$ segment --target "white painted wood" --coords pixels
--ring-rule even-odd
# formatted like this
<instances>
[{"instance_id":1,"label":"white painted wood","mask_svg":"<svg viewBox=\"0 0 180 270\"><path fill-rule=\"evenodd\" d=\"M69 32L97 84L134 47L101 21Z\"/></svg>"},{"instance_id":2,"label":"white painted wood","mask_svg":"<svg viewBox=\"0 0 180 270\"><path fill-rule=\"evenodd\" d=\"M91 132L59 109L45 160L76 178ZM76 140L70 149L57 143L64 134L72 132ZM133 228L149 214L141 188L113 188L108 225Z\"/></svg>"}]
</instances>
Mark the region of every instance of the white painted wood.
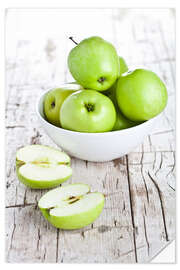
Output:
<instances>
[{"instance_id":1,"label":"white painted wood","mask_svg":"<svg viewBox=\"0 0 180 270\"><path fill-rule=\"evenodd\" d=\"M175 122L175 90L174 19L172 12L168 10L75 10L11 10L7 12L6 27L6 86L6 178L6 261L11 262L81 263L85 262L120 263L148 262L175 237L175 140L174 136ZM35 103L39 95L48 88L54 87L63 82L73 81L67 67L67 55L73 44L67 39L72 34L78 41L90 35L99 35L114 43L120 55L124 56L129 66L144 66L156 72L163 78L167 86L169 97L168 104L157 126L141 145L127 156L108 163L92 163L72 158L73 177L67 182L84 182L90 184L93 190L104 192L106 199L105 207L99 218L91 225L80 230L70 231L57 230L45 221L37 207L37 201L46 191L32 190L26 187L17 180L15 169L15 154L17 149L23 145L40 143L56 147L38 124L35 112Z\"/></svg>"}]
</instances>

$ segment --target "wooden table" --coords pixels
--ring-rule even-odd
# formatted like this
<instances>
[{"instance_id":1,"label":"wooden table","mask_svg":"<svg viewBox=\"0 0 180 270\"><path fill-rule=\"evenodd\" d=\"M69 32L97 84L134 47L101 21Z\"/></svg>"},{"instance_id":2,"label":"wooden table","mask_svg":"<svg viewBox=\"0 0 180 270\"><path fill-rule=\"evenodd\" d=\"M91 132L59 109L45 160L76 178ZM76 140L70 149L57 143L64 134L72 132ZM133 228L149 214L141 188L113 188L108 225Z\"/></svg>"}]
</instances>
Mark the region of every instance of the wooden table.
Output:
<instances>
[{"instance_id":1,"label":"wooden table","mask_svg":"<svg viewBox=\"0 0 180 270\"><path fill-rule=\"evenodd\" d=\"M7 67L6 80L7 103L6 108L6 156L7 160L6 193L6 262L85 263L123 263L148 262L175 238L175 140L174 136L175 118L175 40L174 15L172 10L111 10L107 9L91 10L35 10L8 10L6 17L6 63ZM17 180L15 169L15 153L18 148L27 144L43 144L55 146L38 123L35 111L35 104L39 95L47 89L72 80L67 67L67 56L73 45L68 39L69 35L75 37L78 41L88 36L99 35L114 43L118 51L127 61L129 67L144 66L156 72L166 83L169 96L168 104L158 125L140 146L128 155L113 161L105 163L93 163L72 158L73 177L66 183L81 182L90 184L93 190L102 191L106 197L105 207L99 218L91 225L79 230L65 231L54 228L43 218L37 206L38 200L47 190L32 190L27 188Z\"/></svg>"}]
</instances>

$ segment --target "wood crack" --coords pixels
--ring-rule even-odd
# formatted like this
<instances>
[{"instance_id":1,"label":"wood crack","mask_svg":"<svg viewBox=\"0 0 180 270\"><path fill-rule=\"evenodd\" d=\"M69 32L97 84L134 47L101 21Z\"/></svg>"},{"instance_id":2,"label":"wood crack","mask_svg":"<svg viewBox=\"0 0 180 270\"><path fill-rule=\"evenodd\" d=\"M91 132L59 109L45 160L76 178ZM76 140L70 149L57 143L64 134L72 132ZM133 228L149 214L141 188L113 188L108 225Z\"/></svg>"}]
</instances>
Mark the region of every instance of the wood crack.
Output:
<instances>
[{"instance_id":1,"label":"wood crack","mask_svg":"<svg viewBox=\"0 0 180 270\"><path fill-rule=\"evenodd\" d=\"M155 169L156 159L156 155L157 157L156 152L154 152L155 158L154 157L153 167L153 171Z\"/></svg>"},{"instance_id":2,"label":"wood crack","mask_svg":"<svg viewBox=\"0 0 180 270\"><path fill-rule=\"evenodd\" d=\"M6 129L10 129L19 128L25 128L25 126L21 125L14 125L10 126L6 126Z\"/></svg>"},{"instance_id":3,"label":"wood crack","mask_svg":"<svg viewBox=\"0 0 180 270\"><path fill-rule=\"evenodd\" d=\"M149 195L146 182L145 179L143 169L143 162L144 152L142 152L141 163L140 161L141 167L141 171L142 177L144 184L146 192L146 196L148 204L149 204Z\"/></svg>"},{"instance_id":4,"label":"wood crack","mask_svg":"<svg viewBox=\"0 0 180 270\"><path fill-rule=\"evenodd\" d=\"M46 255L46 248L45 248L43 256L43 263L45 261Z\"/></svg>"},{"instance_id":5,"label":"wood crack","mask_svg":"<svg viewBox=\"0 0 180 270\"><path fill-rule=\"evenodd\" d=\"M12 244L15 232L16 227L15 218L15 209L13 215L14 216L13 221L13 228L11 236L10 245L7 257L9 257L10 252L12 249Z\"/></svg>"},{"instance_id":6,"label":"wood crack","mask_svg":"<svg viewBox=\"0 0 180 270\"><path fill-rule=\"evenodd\" d=\"M148 239L146 225L145 217L143 214L143 218L144 230L145 238L147 245L148 257L150 253L150 247Z\"/></svg>"},{"instance_id":7,"label":"wood crack","mask_svg":"<svg viewBox=\"0 0 180 270\"><path fill-rule=\"evenodd\" d=\"M160 202L162 215L164 227L166 241L169 241L167 230L165 215L165 213L164 209L162 196L161 191L159 188L158 184L156 182L150 174L149 170L148 172L149 178L150 178L157 190Z\"/></svg>"},{"instance_id":8,"label":"wood crack","mask_svg":"<svg viewBox=\"0 0 180 270\"><path fill-rule=\"evenodd\" d=\"M19 204L6 206L5 208L15 208L22 207L31 206L35 206L38 204L32 203L28 203L24 204Z\"/></svg>"},{"instance_id":9,"label":"wood crack","mask_svg":"<svg viewBox=\"0 0 180 270\"><path fill-rule=\"evenodd\" d=\"M174 191L176 190L168 183L167 183L170 188Z\"/></svg>"},{"instance_id":10,"label":"wood crack","mask_svg":"<svg viewBox=\"0 0 180 270\"><path fill-rule=\"evenodd\" d=\"M150 135L148 135L148 138L151 151L153 149L153 145L152 144Z\"/></svg>"},{"instance_id":11,"label":"wood crack","mask_svg":"<svg viewBox=\"0 0 180 270\"><path fill-rule=\"evenodd\" d=\"M34 136L31 137L30 144L41 144L40 139L42 136L39 132L40 131L33 130L36 132Z\"/></svg>"},{"instance_id":12,"label":"wood crack","mask_svg":"<svg viewBox=\"0 0 180 270\"><path fill-rule=\"evenodd\" d=\"M161 158L159 167L155 173L155 177L156 176L158 172L159 172L162 167L163 158L162 155L162 151L161 153Z\"/></svg>"},{"instance_id":13,"label":"wood crack","mask_svg":"<svg viewBox=\"0 0 180 270\"><path fill-rule=\"evenodd\" d=\"M86 168L88 168L88 161L86 159L85 164Z\"/></svg>"},{"instance_id":14,"label":"wood crack","mask_svg":"<svg viewBox=\"0 0 180 270\"><path fill-rule=\"evenodd\" d=\"M81 238L85 238L85 233L93 230L98 230L98 233L104 233L110 231L114 229L126 229L128 231L133 231L134 229L130 226L122 226L118 225L118 223L115 219L113 223L114 225L115 226L110 225L112 226L103 225L95 227L91 224L91 228L86 229L82 229L73 231L69 231L69 233L76 234L81 233L79 234L83 237Z\"/></svg>"},{"instance_id":15,"label":"wood crack","mask_svg":"<svg viewBox=\"0 0 180 270\"><path fill-rule=\"evenodd\" d=\"M58 229L57 228L57 233L56 246L56 264L58 261L59 247L59 234L60 230Z\"/></svg>"},{"instance_id":16,"label":"wood crack","mask_svg":"<svg viewBox=\"0 0 180 270\"><path fill-rule=\"evenodd\" d=\"M120 254L121 258L123 256L125 256L135 251L136 250L132 249L128 251ZM145 247L145 245L144 245L137 247L137 250L141 249Z\"/></svg>"},{"instance_id":17,"label":"wood crack","mask_svg":"<svg viewBox=\"0 0 180 270\"><path fill-rule=\"evenodd\" d=\"M38 228L38 232L37 243L37 250L39 250L39 244L41 236L40 232L40 228Z\"/></svg>"},{"instance_id":18,"label":"wood crack","mask_svg":"<svg viewBox=\"0 0 180 270\"><path fill-rule=\"evenodd\" d=\"M169 174L173 173L173 172L175 168L176 163L175 160L175 152L173 152L173 163L172 168L166 176L167 178L169 175Z\"/></svg>"},{"instance_id":19,"label":"wood crack","mask_svg":"<svg viewBox=\"0 0 180 270\"><path fill-rule=\"evenodd\" d=\"M133 239L134 247L135 261L138 262L137 255L136 239L135 230L136 229L135 224L133 210L132 198L131 189L130 183L129 170L128 159L128 155L126 155L126 159L127 173L128 184L129 194L130 204L131 218L133 229Z\"/></svg>"},{"instance_id":20,"label":"wood crack","mask_svg":"<svg viewBox=\"0 0 180 270\"><path fill-rule=\"evenodd\" d=\"M26 188L24 195L24 205L28 204L26 202L26 198L27 190Z\"/></svg>"}]
</instances>

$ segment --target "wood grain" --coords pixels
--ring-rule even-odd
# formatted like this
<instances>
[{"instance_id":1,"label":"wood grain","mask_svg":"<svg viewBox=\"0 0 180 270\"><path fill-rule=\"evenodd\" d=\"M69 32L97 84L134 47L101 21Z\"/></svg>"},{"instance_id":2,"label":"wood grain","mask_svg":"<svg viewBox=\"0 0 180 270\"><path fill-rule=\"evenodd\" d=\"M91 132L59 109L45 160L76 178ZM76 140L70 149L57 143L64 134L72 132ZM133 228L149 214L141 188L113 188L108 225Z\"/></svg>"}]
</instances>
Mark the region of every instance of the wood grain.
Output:
<instances>
[{"instance_id":1,"label":"wood grain","mask_svg":"<svg viewBox=\"0 0 180 270\"><path fill-rule=\"evenodd\" d=\"M40 25L34 28L35 34L30 33L28 38L26 29L30 20L39 21L36 17L24 10L24 15L15 10L8 11L6 31L7 35L6 72L6 262L85 263L123 263L148 262L162 249L175 238L175 140L174 136L175 122L175 91L174 18L170 11L156 11L157 15L149 10L121 10L90 10L80 11L66 10L52 11L47 15L52 17L50 22L46 23L47 11L38 13L47 29L39 35ZM68 72L66 59L69 51L73 46L68 40L65 34L56 31L57 23L64 26L64 33L71 30L79 41L87 35L100 35L114 43L120 55L124 56L130 68L141 65L153 70L163 78L167 86L169 97L168 104L157 126L139 147L128 155L113 161L104 163L93 163L72 158L73 177L67 183L84 182L90 184L93 191L98 190L105 194L106 201L104 210L98 219L92 224L80 230L69 231L57 230L45 221L37 207L38 200L47 191L33 190L27 188L18 181L15 170L15 154L18 148L27 144L44 144L56 147L38 124L35 111L35 104L38 97L42 92L63 82L72 81L72 77ZM74 24L64 25L64 16L68 17L86 19L86 29L81 27L82 21L78 19ZM11 36L15 26L22 29L22 34ZM16 20L17 17L24 22L24 26L20 26ZM93 15L94 22L90 24L88 19Z\"/></svg>"}]
</instances>

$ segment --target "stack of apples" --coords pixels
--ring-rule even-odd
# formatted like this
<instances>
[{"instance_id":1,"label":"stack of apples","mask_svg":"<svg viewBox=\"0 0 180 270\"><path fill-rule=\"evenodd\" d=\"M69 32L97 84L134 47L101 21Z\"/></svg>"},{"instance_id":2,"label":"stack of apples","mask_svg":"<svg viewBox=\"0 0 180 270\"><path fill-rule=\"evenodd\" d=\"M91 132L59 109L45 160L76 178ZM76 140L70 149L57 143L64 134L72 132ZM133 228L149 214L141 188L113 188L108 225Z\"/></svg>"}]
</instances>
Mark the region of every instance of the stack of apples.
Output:
<instances>
[{"instance_id":1,"label":"stack of apples","mask_svg":"<svg viewBox=\"0 0 180 270\"><path fill-rule=\"evenodd\" d=\"M163 111L167 103L167 92L165 84L162 81L154 72L146 69L137 69L130 71L124 59L118 56L116 49L112 44L99 37L92 37L82 40L78 45L75 41L76 46L70 51L68 58L68 66L75 82L64 85L66 86L50 90L46 95L44 101L44 113L47 120L52 124L62 128L74 131L91 133L115 131L135 126L154 117Z\"/></svg>"}]
</instances>

